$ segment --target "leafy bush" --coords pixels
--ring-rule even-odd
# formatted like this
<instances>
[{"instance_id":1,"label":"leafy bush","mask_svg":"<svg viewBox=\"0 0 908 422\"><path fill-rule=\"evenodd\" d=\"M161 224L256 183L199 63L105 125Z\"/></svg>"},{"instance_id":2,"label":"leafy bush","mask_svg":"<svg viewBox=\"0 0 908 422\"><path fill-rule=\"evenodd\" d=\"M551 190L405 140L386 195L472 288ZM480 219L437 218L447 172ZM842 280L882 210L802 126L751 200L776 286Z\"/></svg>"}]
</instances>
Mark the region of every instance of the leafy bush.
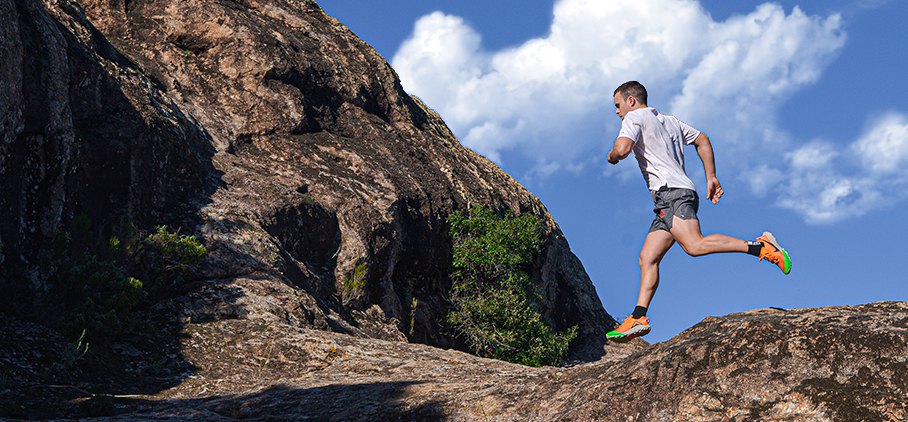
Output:
<instances>
[{"instance_id":1,"label":"leafy bush","mask_svg":"<svg viewBox=\"0 0 908 422\"><path fill-rule=\"evenodd\" d=\"M65 264L57 279L52 280L55 295L61 299L63 306L61 315L63 328L70 335L87 330L93 339L113 337L127 327L131 311L146 297L142 282L126 273L125 269L111 262L100 259L95 255L87 252Z\"/></svg>"},{"instance_id":2,"label":"leafy bush","mask_svg":"<svg viewBox=\"0 0 908 422\"><path fill-rule=\"evenodd\" d=\"M178 232L171 232L167 226L158 226L154 232L143 239L141 243L129 253L132 257L130 265L146 282L146 290L153 299L161 299L169 296L185 283L185 279L192 267L199 263L207 251L205 247L198 242L194 236L188 235L181 236Z\"/></svg>"},{"instance_id":3,"label":"leafy bush","mask_svg":"<svg viewBox=\"0 0 908 422\"><path fill-rule=\"evenodd\" d=\"M145 240L145 246L154 249L165 259L169 261L172 265L189 266L198 263L208 250L199 243L194 236L188 235L181 236L176 232L170 232L167 226L158 226L155 233L148 236Z\"/></svg>"},{"instance_id":4,"label":"leafy bush","mask_svg":"<svg viewBox=\"0 0 908 422\"><path fill-rule=\"evenodd\" d=\"M448 219L453 245L452 306L447 322L464 338L477 355L533 366L561 364L569 344L578 335L576 326L562 332L556 332L543 321L541 315L532 305L541 298L530 279L529 272L534 258L542 246L542 224L532 214L515 217L510 213L500 217L484 207L473 207L466 215L455 211Z\"/></svg>"},{"instance_id":5,"label":"leafy bush","mask_svg":"<svg viewBox=\"0 0 908 422\"><path fill-rule=\"evenodd\" d=\"M80 340L89 338L95 341L114 338L132 325L132 312L144 303L160 297L167 288L182 282L192 266L198 263L207 251L193 236L181 236L168 230L166 226L158 226L155 232L143 238L138 230L128 224L116 229L116 235L106 238L90 230L90 220L81 216L75 220L69 233L60 233L52 243L50 257L46 265L54 269L49 278L51 300L62 305L54 318L67 334L76 335L81 332Z\"/></svg>"}]
</instances>

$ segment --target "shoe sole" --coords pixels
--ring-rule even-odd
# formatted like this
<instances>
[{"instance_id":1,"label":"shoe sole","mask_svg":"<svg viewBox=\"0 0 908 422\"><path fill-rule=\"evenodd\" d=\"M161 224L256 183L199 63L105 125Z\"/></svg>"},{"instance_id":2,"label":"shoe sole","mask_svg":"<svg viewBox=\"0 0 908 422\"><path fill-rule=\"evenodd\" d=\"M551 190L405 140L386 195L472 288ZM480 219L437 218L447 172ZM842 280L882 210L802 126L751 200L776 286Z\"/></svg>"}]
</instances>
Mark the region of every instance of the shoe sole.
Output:
<instances>
[{"instance_id":1,"label":"shoe sole","mask_svg":"<svg viewBox=\"0 0 908 422\"><path fill-rule=\"evenodd\" d=\"M607 339L618 342L627 342L634 338L640 337L645 335L649 333L652 328L648 325L636 325L629 330L625 333L618 333L613 331L606 334Z\"/></svg>"},{"instance_id":2,"label":"shoe sole","mask_svg":"<svg viewBox=\"0 0 908 422\"><path fill-rule=\"evenodd\" d=\"M784 268L782 269L784 274L789 274L791 269L791 262L790 257L787 251L783 248L780 245L772 233L768 232L764 232L761 238L764 238L766 240L778 250L783 253L784 261Z\"/></svg>"}]
</instances>

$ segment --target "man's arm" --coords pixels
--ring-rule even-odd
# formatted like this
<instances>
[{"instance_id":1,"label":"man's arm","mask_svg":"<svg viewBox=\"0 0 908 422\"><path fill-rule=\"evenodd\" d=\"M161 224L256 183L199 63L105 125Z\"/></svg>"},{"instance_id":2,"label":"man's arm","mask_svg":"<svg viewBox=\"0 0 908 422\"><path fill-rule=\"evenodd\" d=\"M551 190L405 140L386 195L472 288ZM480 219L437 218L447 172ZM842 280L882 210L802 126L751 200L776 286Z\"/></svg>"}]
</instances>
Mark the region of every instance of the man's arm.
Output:
<instances>
[{"instance_id":1,"label":"man's arm","mask_svg":"<svg viewBox=\"0 0 908 422\"><path fill-rule=\"evenodd\" d=\"M693 143L702 162L704 167L707 183L707 199L711 200L714 204L718 202L724 192L716 176L716 172L713 149L709 139L706 135L701 132Z\"/></svg>"},{"instance_id":2,"label":"man's arm","mask_svg":"<svg viewBox=\"0 0 908 422\"><path fill-rule=\"evenodd\" d=\"M615 142L612 149L608 154L608 162L614 165L628 156L632 150L634 145L634 141L626 137L618 137Z\"/></svg>"}]
</instances>

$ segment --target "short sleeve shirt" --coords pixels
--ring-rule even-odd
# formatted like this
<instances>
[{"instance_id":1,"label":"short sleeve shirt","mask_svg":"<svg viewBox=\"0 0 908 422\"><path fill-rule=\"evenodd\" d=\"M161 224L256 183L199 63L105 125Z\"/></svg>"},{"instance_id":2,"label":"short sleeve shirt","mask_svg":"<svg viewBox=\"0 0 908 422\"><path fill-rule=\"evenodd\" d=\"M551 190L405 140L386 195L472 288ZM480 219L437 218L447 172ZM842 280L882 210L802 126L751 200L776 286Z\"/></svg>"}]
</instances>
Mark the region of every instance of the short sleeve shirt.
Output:
<instances>
[{"instance_id":1,"label":"short sleeve shirt","mask_svg":"<svg viewBox=\"0 0 908 422\"><path fill-rule=\"evenodd\" d=\"M684 162L683 146L693 143L700 134L698 130L672 116L660 114L656 109L649 107L628 112L625 116L618 137L625 137L634 141L633 152L649 189L654 192L663 187L674 188L683 188L695 190L694 184L686 174Z\"/></svg>"}]
</instances>

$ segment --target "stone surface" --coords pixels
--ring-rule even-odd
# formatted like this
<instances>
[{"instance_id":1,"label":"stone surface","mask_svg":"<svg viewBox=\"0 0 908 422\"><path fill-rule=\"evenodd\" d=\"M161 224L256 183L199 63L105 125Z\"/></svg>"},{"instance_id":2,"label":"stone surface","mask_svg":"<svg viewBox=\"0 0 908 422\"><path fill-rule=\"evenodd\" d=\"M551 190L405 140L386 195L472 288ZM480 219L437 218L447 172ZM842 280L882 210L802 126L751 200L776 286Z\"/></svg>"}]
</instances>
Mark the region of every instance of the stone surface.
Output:
<instances>
[{"instance_id":1,"label":"stone surface","mask_svg":"<svg viewBox=\"0 0 908 422\"><path fill-rule=\"evenodd\" d=\"M667 342L649 346L642 343L610 346L602 360L564 368L531 368L417 344L363 338L289 326L269 313L184 326L180 349L194 369L179 383L149 394L136 391L136 386L53 386L35 382L27 395L0 388L0 404L8 405L10 397L18 397L19 413L49 417L99 417L117 419L180 420L268 419L285 420L560 420L825 421L904 421L908 413L908 302L882 302L858 306L784 310L762 309L705 320ZM28 331L22 326L4 321L3 354L2 367L30 352L10 341L12 328ZM53 360L53 347L39 352Z\"/></svg>"},{"instance_id":2,"label":"stone surface","mask_svg":"<svg viewBox=\"0 0 908 422\"><path fill-rule=\"evenodd\" d=\"M42 248L78 216L88 215L99 231L123 219L147 230L160 223L199 235L209 252L197 286L206 289L225 289L250 298L261 294L247 291L239 280L250 275L270 282L266 300L245 300L245 307L261 306L295 325L369 337L426 343L443 347L465 347L443 324L449 307L451 245L445 219L454 210L476 205L537 215L544 221L546 242L531 272L543 296L538 308L558 330L577 325L581 331L571 350L575 358L594 359L603 354L602 332L614 324L554 220L537 198L488 160L461 146L438 115L404 92L395 73L379 54L309 0L155 1L151 0L2 0L0 18L15 25L5 27L2 90L0 103L3 110L0 175L4 181L0 217L4 289L17 291L10 304L24 308L20 313L41 314L47 267L42 265ZM344 292L344 283L358 263L367 267L365 288ZM190 306L176 313L200 313Z\"/></svg>"},{"instance_id":3,"label":"stone surface","mask_svg":"<svg viewBox=\"0 0 908 422\"><path fill-rule=\"evenodd\" d=\"M214 150L209 136L174 104L172 100L89 24L77 3L6 0L0 2L3 35L0 39L0 221L0 285L4 307L40 314L41 308L29 308L47 288L46 275L53 267L46 262L52 240L78 216L87 216L99 227L129 221L146 228L155 224L190 225L199 220L193 211L214 191L218 174L211 161Z\"/></svg>"}]
</instances>

